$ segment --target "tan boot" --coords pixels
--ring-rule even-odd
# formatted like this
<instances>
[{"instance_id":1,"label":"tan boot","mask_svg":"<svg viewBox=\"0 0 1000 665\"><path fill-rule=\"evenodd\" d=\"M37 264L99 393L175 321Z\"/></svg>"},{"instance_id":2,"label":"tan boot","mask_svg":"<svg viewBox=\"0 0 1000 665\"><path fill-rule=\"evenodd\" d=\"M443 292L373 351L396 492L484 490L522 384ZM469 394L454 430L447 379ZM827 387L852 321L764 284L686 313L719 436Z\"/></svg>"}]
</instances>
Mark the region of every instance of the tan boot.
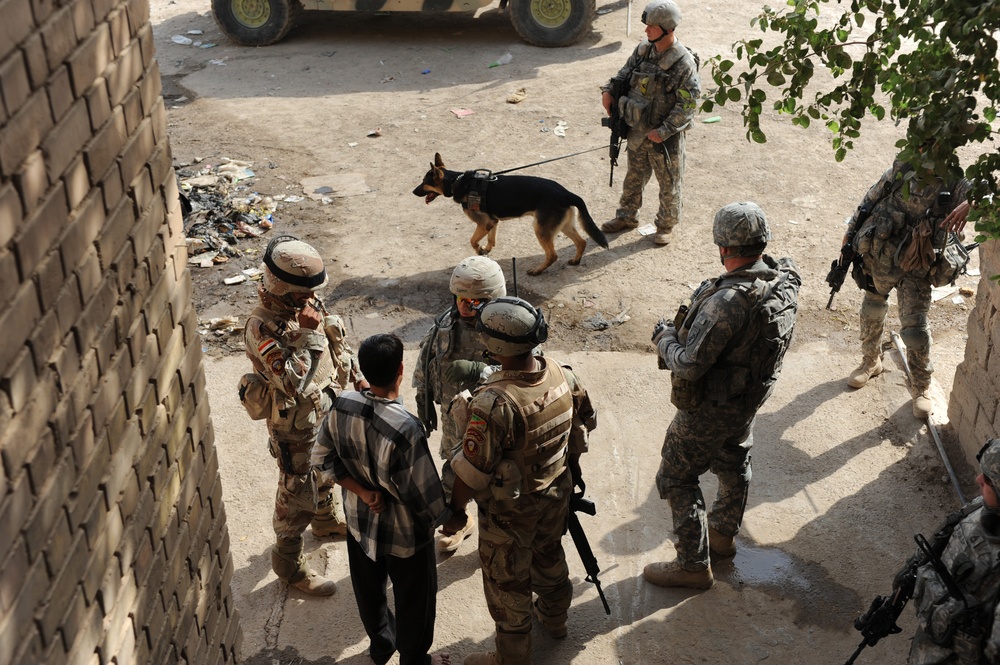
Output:
<instances>
[{"instance_id":1,"label":"tan boot","mask_svg":"<svg viewBox=\"0 0 1000 665\"><path fill-rule=\"evenodd\" d=\"M912 409L914 417L921 420L927 419L932 414L932 402L929 396L929 392L927 388L917 390L913 390Z\"/></svg>"},{"instance_id":2,"label":"tan boot","mask_svg":"<svg viewBox=\"0 0 1000 665\"><path fill-rule=\"evenodd\" d=\"M670 562L658 562L647 565L643 571L643 577L649 582L658 586L667 587L683 587L703 590L711 588L715 582L711 567L697 571L689 571L685 569L676 561Z\"/></svg>"},{"instance_id":3,"label":"tan boot","mask_svg":"<svg viewBox=\"0 0 1000 665\"><path fill-rule=\"evenodd\" d=\"M852 372L848 379L848 385L853 388L860 388L866 385L869 379L882 373L883 371L883 365L880 357L876 357L872 362L866 359L862 361L861 365Z\"/></svg>"},{"instance_id":4,"label":"tan boot","mask_svg":"<svg viewBox=\"0 0 1000 665\"><path fill-rule=\"evenodd\" d=\"M346 536L348 529L346 523L339 522L329 515L317 515L311 522L311 529L314 536L318 538L334 537L339 536Z\"/></svg>"},{"instance_id":5,"label":"tan boot","mask_svg":"<svg viewBox=\"0 0 1000 665\"><path fill-rule=\"evenodd\" d=\"M653 243L658 246L664 246L670 243L671 237L670 231L658 230L653 236Z\"/></svg>"},{"instance_id":6,"label":"tan boot","mask_svg":"<svg viewBox=\"0 0 1000 665\"><path fill-rule=\"evenodd\" d=\"M550 618L546 616L540 611L537 600L533 605L533 613L537 621L541 624L543 628L550 637L557 639L561 639L566 637L568 632L565 620L560 623L553 622Z\"/></svg>"},{"instance_id":7,"label":"tan boot","mask_svg":"<svg viewBox=\"0 0 1000 665\"><path fill-rule=\"evenodd\" d=\"M495 658L493 652L478 652L469 655L464 660L464 665L499 665L498 661Z\"/></svg>"},{"instance_id":8,"label":"tan boot","mask_svg":"<svg viewBox=\"0 0 1000 665\"><path fill-rule=\"evenodd\" d=\"M303 555L303 546L302 537L291 539L279 538L271 550L272 568L278 577L290 585L310 595L323 596L333 595L336 591L336 584L331 580L326 579L310 569Z\"/></svg>"},{"instance_id":9,"label":"tan boot","mask_svg":"<svg viewBox=\"0 0 1000 665\"><path fill-rule=\"evenodd\" d=\"M302 572L303 576L295 582L288 582L291 586L307 594L317 596L331 596L336 592L337 588L335 582L320 575L314 571L306 564Z\"/></svg>"},{"instance_id":10,"label":"tan boot","mask_svg":"<svg viewBox=\"0 0 1000 665\"><path fill-rule=\"evenodd\" d=\"M601 226L601 230L606 233L616 233L634 229L637 228L638 224L635 220L627 220L623 218L618 217L603 223Z\"/></svg>"},{"instance_id":11,"label":"tan boot","mask_svg":"<svg viewBox=\"0 0 1000 665\"><path fill-rule=\"evenodd\" d=\"M456 551L464 540L472 535L475 527L475 521L471 515L468 515L465 526L460 530L451 536L441 535L437 544L437 550L441 553L447 553Z\"/></svg>"},{"instance_id":12,"label":"tan boot","mask_svg":"<svg viewBox=\"0 0 1000 665\"><path fill-rule=\"evenodd\" d=\"M728 558L734 556L736 552L735 536L726 536L710 527L708 531L709 544L711 553L715 555L719 558Z\"/></svg>"}]
</instances>

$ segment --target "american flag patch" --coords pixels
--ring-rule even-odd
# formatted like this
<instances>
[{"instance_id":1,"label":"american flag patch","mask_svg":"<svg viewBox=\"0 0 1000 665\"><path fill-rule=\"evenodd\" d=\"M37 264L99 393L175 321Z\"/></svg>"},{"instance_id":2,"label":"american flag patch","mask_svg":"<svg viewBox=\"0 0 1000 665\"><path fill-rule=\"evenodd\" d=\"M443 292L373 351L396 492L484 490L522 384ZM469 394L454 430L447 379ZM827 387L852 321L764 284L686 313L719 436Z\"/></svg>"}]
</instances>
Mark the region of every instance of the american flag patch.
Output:
<instances>
[{"instance_id":1,"label":"american flag patch","mask_svg":"<svg viewBox=\"0 0 1000 665\"><path fill-rule=\"evenodd\" d=\"M278 346L276 341L272 339L268 339L261 343L258 347L258 353L262 356L266 356L270 351L274 349Z\"/></svg>"}]
</instances>

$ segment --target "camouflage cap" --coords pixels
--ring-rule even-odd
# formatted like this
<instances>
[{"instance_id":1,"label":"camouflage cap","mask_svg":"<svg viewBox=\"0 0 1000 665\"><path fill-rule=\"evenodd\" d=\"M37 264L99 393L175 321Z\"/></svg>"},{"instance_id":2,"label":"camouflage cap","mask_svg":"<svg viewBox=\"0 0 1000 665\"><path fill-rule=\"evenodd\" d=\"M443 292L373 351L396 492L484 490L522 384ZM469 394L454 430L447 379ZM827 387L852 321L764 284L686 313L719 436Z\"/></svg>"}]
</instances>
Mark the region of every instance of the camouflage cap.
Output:
<instances>
[{"instance_id":1,"label":"camouflage cap","mask_svg":"<svg viewBox=\"0 0 1000 665\"><path fill-rule=\"evenodd\" d=\"M505 277L499 264L486 256L472 256L461 261L453 271L450 281L450 291L459 298L478 299L491 299L506 296Z\"/></svg>"},{"instance_id":2,"label":"camouflage cap","mask_svg":"<svg viewBox=\"0 0 1000 665\"><path fill-rule=\"evenodd\" d=\"M989 480L991 485L1000 493L1000 438L996 438L987 441L986 443L977 455L977 460L980 464L982 472Z\"/></svg>"},{"instance_id":3,"label":"camouflage cap","mask_svg":"<svg viewBox=\"0 0 1000 665\"><path fill-rule=\"evenodd\" d=\"M293 293L312 293L325 286L328 281L323 260L316 249L293 236L286 235L274 238L268 245L264 253L262 266L263 274L262 278L264 290L278 297Z\"/></svg>"},{"instance_id":4,"label":"camouflage cap","mask_svg":"<svg viewBox=\"0 0 1000 665\"><path fill-rule=\"evenodd\" d=\"M715 244L721 247L736 247L765 244L771 240L771 234L766 217L762 209L756 204L752 202L736 202L725 206L716 213L713 226L713 236Z\"/></svg>"},{"instance_id":5,"label":"camouflage cap","mask_svg":"<svg viewBox=\"0 0 1000 665\"><path fill-rule=\"evenodd\" d=\"M501 297L488 303L480 310L476 329L481 333L484 344L491 354L501 356L515 356L527 353L546 340L548 328L542 312L523 299L510 297Z\"/></svg>"},{"instance_id":6,"label":"camouflage cap","mask_svg":"<svg viewBox=\"0 0 1000 665\"><path fill-rule=\"evenodd\" d=\"M660 27L667 32L675 29L681 20L681 13L677 5L671 0L653 0L644 8L641 18L642 23L646 25L655 25Z\"/></svg>"}]
</instances>

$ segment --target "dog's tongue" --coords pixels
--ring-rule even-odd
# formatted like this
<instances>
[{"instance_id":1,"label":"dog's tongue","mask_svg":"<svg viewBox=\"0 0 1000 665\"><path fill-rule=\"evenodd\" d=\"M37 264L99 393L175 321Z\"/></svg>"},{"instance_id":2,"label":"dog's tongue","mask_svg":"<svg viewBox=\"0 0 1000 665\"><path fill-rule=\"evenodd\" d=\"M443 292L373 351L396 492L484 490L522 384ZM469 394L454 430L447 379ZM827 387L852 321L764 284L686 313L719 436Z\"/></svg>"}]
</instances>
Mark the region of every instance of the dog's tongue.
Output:
<instances>
[{"instance_id":1,"label":"dog's tongue","mask_svg":"<svg viewBox=\"0 0 1000 665\"><path fill-rule=\"evenodd\" d=\"M432 192L432 193L427 194L425 197L425 204L429 204L431 202L437 197L437 193Z\"/></svg>"}]
</instances>

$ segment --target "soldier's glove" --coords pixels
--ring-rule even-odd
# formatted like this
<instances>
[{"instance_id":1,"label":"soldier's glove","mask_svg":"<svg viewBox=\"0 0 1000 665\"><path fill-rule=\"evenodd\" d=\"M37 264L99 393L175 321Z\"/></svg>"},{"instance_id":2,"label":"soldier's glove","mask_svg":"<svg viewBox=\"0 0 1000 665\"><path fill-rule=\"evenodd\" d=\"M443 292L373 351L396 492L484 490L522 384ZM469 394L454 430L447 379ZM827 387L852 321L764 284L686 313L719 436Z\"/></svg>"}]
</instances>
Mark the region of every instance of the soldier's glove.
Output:
<instances>
[{"instance_id":1,"label":"soldier's glove","mask_svg":"<svg viewBox=\"0 0 1000 665\"><path fill-rule=\"evenodd\" d=\"M423 394L419 394L417 400L417 404L418 418L423 425L428 436L432 432L437 429L437 412L433 405L428 404Z\"/></svg>"},{"instance_id":2,"label":"soldier's glove","mask_svg":"<svg viewBox=\"0 0 1000 665\"><path fill-rule=\"evenodd\" d=\"M659 341L669 329L673 328L672 324L661 317L654 327L651 340L654 344L658 344Z\"/></svg>"},{"instance_id":3,"label":"soldier's glove","mask_svg":"<svg viewBox=\"0 0 1000 665\"><path fill-rule=\"evenodd\" d=\"M486 363L467 360L455 360L448 364L443 373L443 380L448 384L454 386L462 386L478 383L484 370L487 366Z\"/></svg>"}]
</instances>

